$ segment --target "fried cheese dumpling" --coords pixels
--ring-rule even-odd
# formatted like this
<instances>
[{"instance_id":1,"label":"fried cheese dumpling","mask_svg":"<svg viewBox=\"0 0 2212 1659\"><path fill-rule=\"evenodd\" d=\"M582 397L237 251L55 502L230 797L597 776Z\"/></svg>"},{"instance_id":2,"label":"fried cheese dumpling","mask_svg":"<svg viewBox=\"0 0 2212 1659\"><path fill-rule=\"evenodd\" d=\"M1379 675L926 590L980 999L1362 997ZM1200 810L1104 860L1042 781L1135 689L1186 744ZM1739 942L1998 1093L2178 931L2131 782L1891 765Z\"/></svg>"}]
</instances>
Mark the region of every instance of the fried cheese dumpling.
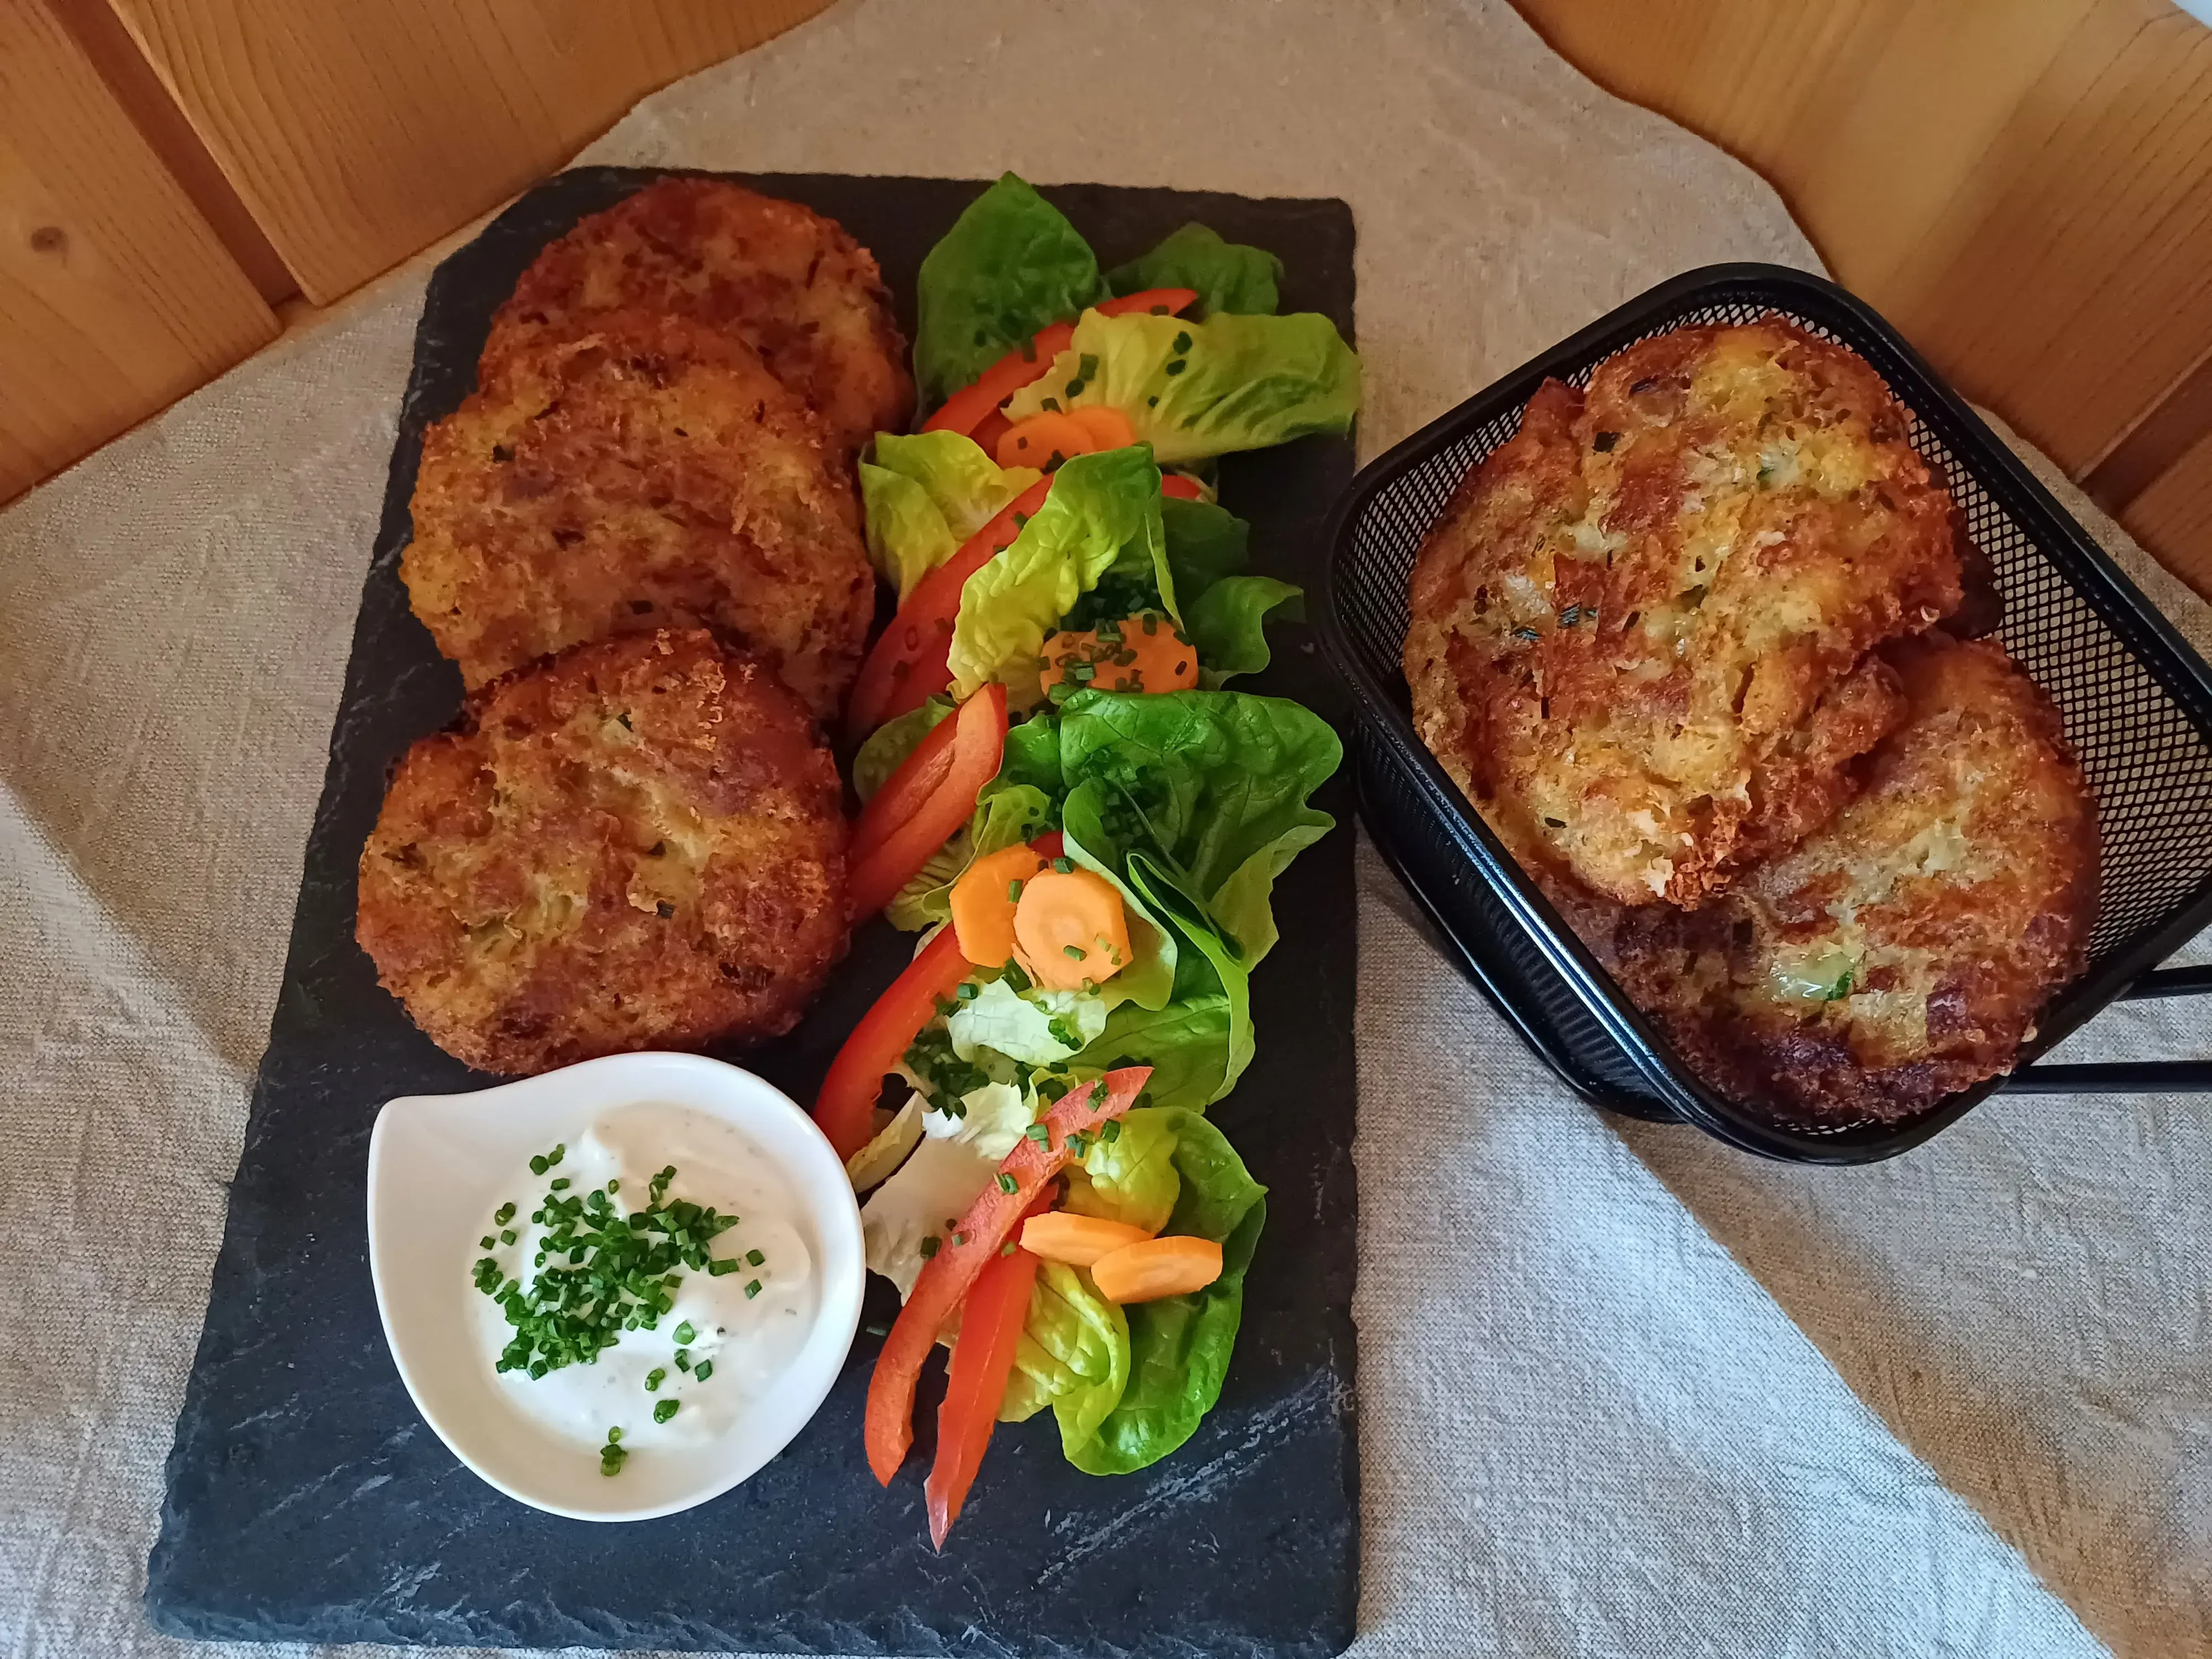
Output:
<instances>
[{"instance_id":1,"label":"fried cheese dumpling","mask_svg":"<svg viewBox=\"0 0 2212 1659\"><path fill-rule=\"evenodd\" d=\"M1514 820L1593 890L1620 902L1697 906L1753 861L1785 849L1843 806L1853 788L1848 763L1894 726L1905 707L1893 674L1869 653L1881 641L1924 630L1960 604L1960 568L1954 504L1905 439L1905 416L1871 368L1854 354L1772 317L1750 325L1682 328L1638 343L1598 366L1587 393L1548 381L1528 404L1519 432L1472 473L1425 544L1413 573L1404 664L1420 734L1483 809Z\"/></svg>"},{"instance_id":2,"label":"fried cheese dumpling","mask_svg":"<svg viewBox=\"0 0 2212 1659\"><path fill-rule=\"evenodd\" d=\"M807 712L764 665L727 650L703 630L662 630L586 644L497 681L471 697L458 730L418 741L398 765L359 870L357 937L386 986L441 1048L488 1073L532 1073L616 1051L761 1040L788 1030L846 948L844 825L838 775Z\"/></svg>"},{"instance_id":3,"label":"fried cheese dumpling","mask_svg":"<svg viewBox=\"0 0 2212 1659\"><path fill-rule=\"evenodd\" d=\"M688 318L618 312L592 316L572 335L541 334L531 350L509 356L457 411L426 431L413 501L414 538L400 563L414 610L472 690L542 655L607 635L696 623L713 627L773 666L818 718L834 715L856 672L873 612L875 586L847 468L824 449L817 422L741 340Z\"/></svg>"},{"instance_id":4,"label":"fried cheese dumpling","mask_svg":"<svg viewBox=\"0 0 2212 1659\"><path fill-rule=\"evenodd\" d=\"M590 314L618 308L683 313L740 337L757 352L772 374L817 412L836 451L849 458L878 430L903 430L915 399L905 349L876 260L840 226L804 207L712 178L664 179L582 222L539 253L495 319L483 360L487 373L544 328L570 331Z\"/></svg>"},{"instance_id":5,"label":"fried cheese dumpling","mask_svg":"<svg viewBox=\"0 0 2212 1659\"><path fill-rule=\"evenodd\" d=\"M1697 914L1661 908L1570 907L1571 918L1638 1004L1656 1013L1690 1065L1723 1093L1795 1122L1845 1124L1907 1118L1949 1094L2009 1069L2049 996L2082 970L2096 898L2096 838L2090 794L2053 706L1993 641L1954 643L1940 634L1887 647L1908 703L1905 722L1867 757L1863 793L1789 854L1749 871L1730 892Z\"/></svg>"}]
</instances>

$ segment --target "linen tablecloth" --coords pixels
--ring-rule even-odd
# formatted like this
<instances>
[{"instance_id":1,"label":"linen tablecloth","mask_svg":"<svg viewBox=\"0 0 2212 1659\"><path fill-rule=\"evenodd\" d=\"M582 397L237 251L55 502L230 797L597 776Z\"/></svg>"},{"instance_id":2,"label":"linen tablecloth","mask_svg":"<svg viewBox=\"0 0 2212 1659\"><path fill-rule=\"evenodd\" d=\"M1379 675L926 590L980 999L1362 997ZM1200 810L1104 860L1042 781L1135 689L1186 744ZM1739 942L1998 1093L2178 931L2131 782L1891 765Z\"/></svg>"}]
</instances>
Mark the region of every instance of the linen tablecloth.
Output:
<instances>
[{"instance_id":1,"label":"linen tablecloth","mask_svg":"<svg viewBox=\"0 0 2212 1659\"><path fill-rule=\"evenodd\" d=\"M1364 1533L1361 1655L2212 1655L2212 1119L2185 1098L1996 1098L1927 1147L1877 1169L1826 1172L1765 1165L1683 1129L1617 1123L1573 1101L1421 939L1389 876L1362 852L1358 1288ZM126 1656L180 1647L150 1633L138 1604L167 1450L267 1024L423 288L420 261L0 514L0 1653ZM1679 270L1730 258L1817 264L1774 193L1719 151L1590 86L1504 4L1069 3L1001 7L854 3L648 100L582 158L592 161L1120 182L1346 198L1356 210L1368 456L1632 294ZM2203 1053L2208 1013L2173 1002L2109 1011L2063 1057ZM2212 641L2206 611L2058 480L2053 484L2201 647Z\"/></svg>"}]
</instances>

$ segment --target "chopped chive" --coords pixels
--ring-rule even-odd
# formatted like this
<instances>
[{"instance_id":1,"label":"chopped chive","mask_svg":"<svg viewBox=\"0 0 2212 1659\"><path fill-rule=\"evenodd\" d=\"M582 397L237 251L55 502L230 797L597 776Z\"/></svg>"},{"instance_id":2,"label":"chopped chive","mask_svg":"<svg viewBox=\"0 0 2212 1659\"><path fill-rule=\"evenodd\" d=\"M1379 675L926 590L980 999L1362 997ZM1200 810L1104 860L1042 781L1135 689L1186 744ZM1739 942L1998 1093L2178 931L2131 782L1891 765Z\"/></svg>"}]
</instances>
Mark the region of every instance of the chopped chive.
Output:
<instances>
[{"instance_id":1,"label":"chopped chive","mask_svg":"<svg viewBox=\"0 0 2212 1659\"><path fill-rule=\"evenodd\" d=\"M1085 959L1086 953L1082 947L1071 944L1062 947L1063 954L1071 960L1080 962Z\"/></svg>"},{"instance_id":2,"label":"chopped chive","mask_svg":"<svg viewBox=\"0 0 2212 1659\"><path fill-rule=\"evenodd\" d=\"M956 994L959 1001L971 1001L975 1000L980 993L980 987L972 981L963 981L957 988Z\"/></svg>"},{"instance_id":3,"label":"chopped chive","mask_svg":"<svg viewBox=\"0 0 2212 1659\"><path fill-rule=\"evenodd\" d=\"M495 1248L497 1241L494 1236L487 1234L479 1240L479 1248L487 1250Z\"/></svg>"},{"instance_id":4,"label":"chopped chive","mask_svg":"<svg viewBox=\"0 0 2212 1659\"><path fill-rule=\"evenodd\" d=\"M1118 1139L1121 1126L1119 1119L1109 1119L1103 1127L1101 1133L1101 1139L1109 1144Z\"/></svg>"},{"instance_id":5,"label":"chopped chive","mask_svg":"<svg viewBox=\"0 0 2212 1659\"><path fill-rule=\"evenodd\" d=\"M748 1264L756 1267L763 1266L765 1260L764 1253L757 1248L747 1250L744 1259Z\"/></svg>"},{"instance_id":6,"label":"chopped chive","mask_svg":"<svg viewBox=\"0 0 2212 1659\"><path fill-rule=\"evenodd\" d=\"M624 1431L619 1426L611 1426L608 1432L607 1441L609 1444L618 1444L622 1440Z\"/></svg>"},{"instance_id":7,"label":"chopped chive","mask_svg":"<svg viewBox=\"0 0 2212 1659\"><path fill-rule=\"evenodd\" d=\"M1010 1173L1002 1171L998 1174L996 1179L1000 1190L1003 1193L1011 1194L1018 1190L1018 1184L1015 1177Z\"/></svg>"},{"instance_id":8,"label":"chopped chive","mask_svg":"<svg viewBox=\"0 0 2212 1659\"><path fill-rule=\"evenodd\" d=\"M550 1188L554 1192L567 1190L572 1184L569 1177L558 1177L550 1182Z\"/></svg>"},{"instance_id":9,"label":"chopped chive","mask_svg":"<svg viewBox=\"0 0 2212 1659\"><path fill-rule=\"evenodd\" d=\"M939 1237L933 1235L926 1235L921 1240L918 1247L920 1255L926 1260L932 1258L938 1253L942 1244ZM732 1263L732 1268L737 1264Z\"/></svg>"},{"instance_id":10,"label":"chopped chive","mask_svg":"<svg viewBox=\"0 0 2212 1659\"><path fill-rule=\"evenodd\" d=\"M714 1370L714 1363L710 1360L702 1360L696 1363L692 1373L696 1381L703 1382L710 1378Z\"/></svg>"},{"instance_id":11,"label":"chopped chive","mask_svg":"<svg viewBox=\"0 0 2212 1659\"><path fill-rule=\"evenodd\" d=\"M674 1340L680 1345L688 1345L696 1340L697 1333L694 1326L688 1320L678 1325L673 1334Z\"/></svg>"},{"instance_id":12,"label":"chopped chive","mask_svg":"<svg viewBox=\"0 0 2212 1659\"><path fill-rule=\"evenodd\" d=\"M672 1399L663 1401L655 1405L653 1415L656 1424L666 1424L676 1415L679 1408L679 1401Z\"/></svg>"},{"instance_id":13,"label":"chopped chive","mask_svg":"<svg viewBox=\"0 0 2212 1659\"><path fill-rule=\"evenodd\" d=\"M1025 1136L1031 1140L1042 1144L1049 1144L1049 1131L1047 1126L1042 1123L1032 1123L1024 1132Z\"/></svg>"},{"instance_id":14,"label":"chopped chive","mask_svg":"<svg viewBox=\"0 0 2212 1659\"><path fill-rule=\"evenodd\" d=\"M968 1241L968 1237L964 1231L956 1231L951 1235L952 1243L956 1248L964 1247Z\"/></svg>"},{"instance_id":15,"label":"chopped chive","mask_svg":"<svg viewBox=\"0 0 2212 1659\"><path fill-rule=\"evenodd\" d=\"M1187 366L1186 359L1176 359L1170 361L1165 367L1165 374L1170 377L1182 374Z\"/></svg>"},{"instance_id":16,"label":"chopped chive","mask_svg":"<svg viewBox=\"0 0 2212 1659\"><path fill-rule=\"evenodd\" d=\"M513 1228L507 1228L501 1231L500 1234L501 1242L504 1244L512 1245L517 1242L518 1235Z\"/></svg>"},{"instance_id":17,"label":"chopped chive","mask_svg":"<svg viewBox=\"0 0 2212 1659\"><path fill-rule=\"evenodd\" d=\"M1072 860L1063 855L1054 858L1052 862L1052 867L1056 872L1065 874L1072 873L1074 868Z\"/></svg>"},{"instance_id":18,"label":"chopped chive","mask_svg":"<svg viewBox=\"0 0 2212 1659\"><path fill-rule=\"evenodd\" d=\"M675 1365L680 1370L689 1372L691 1368L691 1359L688 1348L678 1348L673 1357Z\"/></svg>"},{"instance_id":19,"label":"chopped chive","mask_svg":"<svg viewBox=\"0 0 2212 1659\"><path fill-rule=\"evenodd\" d=\"M708 1271L712 1277L720 1277L737 1271L741 1264L735 1259L717 1259L709 1261Z\"/></svg>"},{"instance_id":20,"label":"chopped chive","mask_svg":"<svg viewBox=\"0 0 2212 1659\"><path fill-rule=\"evenodd\" d=\"M649 1392L657 1392L666 1376L666 1369L660 1367L656 1367L648 1372L644 1381L645 1389Z\"/></svg>"},{"instance_id":21,"label":"chopped chive","mask_svg":"<svg viewBox=\"0 0 2212 1659\"><path fill-rule=\"evenodd\" d=\"M495 1214L495 1225L503 1226L511 1221L517 1211L517 1206L512 1202L507 1202Z\"/></svg>"},{"instance_id":22,"label":"chopped chive","mask_svg":"<svg viewBox=\"0 0 2212 1659\"><path fill-rule=\"evenodd\" d=\"M606 1184L605 1189L607 1194L611 1194L618 1192L620 1184L618 1178L611 1178Z\"/></svg>"},{"instance_id":23,"label":"chopped chive","mask_svg":"<svg viewBox=\"0 0 2212 1659\"><path fill-rule=\"evenodd\" d=\"M757 1279L748 1281L744 1288L744 1294L749 1300L757 1297L763 1289L763 1282Z\"/></svg>"},{"instance_id":24,"label":"chopped chive","mask_svg":"<svg viewBox=\"0 0 2212 1659\"><path fill-rule=\"evenodd\" d=\"M529 1160L529 1168L533 1175L544 1175L549 1167L549 1161L543 1155L532 1155Z\"/></svg>"},{"instance_id":25,"label":"chopped chive","mask_svg":"<svg viewBox=\"0 0 2212 1659\"><path fill-rule=\"evenodd\" d=\"M1002 1246L1000 1253L1002 1257L1012 1257L1018 1247L1015 1242L1010 1240Z\"/></svg>"}]
</instances>

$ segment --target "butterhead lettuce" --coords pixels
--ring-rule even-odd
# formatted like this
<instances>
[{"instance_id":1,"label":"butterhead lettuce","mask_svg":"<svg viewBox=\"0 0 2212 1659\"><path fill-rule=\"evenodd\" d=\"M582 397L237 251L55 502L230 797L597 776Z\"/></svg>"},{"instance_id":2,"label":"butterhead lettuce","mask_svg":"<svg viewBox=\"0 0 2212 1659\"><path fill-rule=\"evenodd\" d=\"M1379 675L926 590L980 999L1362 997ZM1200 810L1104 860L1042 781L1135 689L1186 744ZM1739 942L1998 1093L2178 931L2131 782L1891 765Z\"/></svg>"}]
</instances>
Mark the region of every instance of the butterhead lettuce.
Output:
<instances>
[{"instance_id":1,"label":"butterhead lettuce","mask_svg":"<svg viewBox=\"0 0 2212 1659\"><path fill-rule=\"evenodd\" d=\"M1359 361L1328 318L1311 313L1280 317L1222 313L1200 320L1142 313L1109 317L1092 310L1077 322L1072 344L1044 377L1015 394L1005 409L1015 422L1043 411L1048 399L1066 409L1101 404L1121 410L1162 465L1175 465L1237 451L1270 447L1310 434L1347 431L1360 405ZM1079 381L1081 390L1071 398L1066 388Z\"/></svg>"},{"instance_id":2,"label":"butterhead lettuce","mask_svg":"<svg viewBox=\"0 0 2212 1659\"><path fill-rule=\"evenodd\" d=\"M1272 314L1279 308L1278 285L1284 269L1277 256L1257 247L1227 243L1209 227L1188 222L1170 234L1147 253L1110 271L1106 281L1115 295L1164 288L1185 288L1196 290L1198 314L1205 317L1222 313Z\"/></svg>"},{"instance_id":3,"label":"butterhead lettuce","mask_svg":"<svg viewBox=\"0 0 2212 1659\"><path fill-rule=\"evenodd\" d=\"M1052 491L1010 544L969 577L963 590L949 655L956 695L963 699L984 684L997 680L1033 702L1038 694L1038 663L1044 640L1082 597L1122 559L1150 564L1162 593L1171 596L1161 524L1159 474L1149 452L1139 445L1074 458L1059 468Z\"/></svg>"},{"instance_id":4,"label":"butterhead lettuce","mask_svg":"<svg viewBox=\"0 0 2212 1659\"><path fill-rule=\"evenodd\" d=\"M918 272L915 365L916 380L925 402L935 403L977 378L985 368L1051 324L1073 318L1103 295L1094 252L1066 218L1011 171L980 195L926 256Z\"/></svg>"},{"instance_id":5,"label":"butterhead lettuce","mask_svg":"<svg viewBox=\"0 0 2212 1659\"><path fill-rule=\"evenodd\" d=\"M943 562L995 515L1042 476L1033 469L1000 469L972 439L958 433L940 431L908 434L878 434L872 461L861 462L859 471L868 551L879 574L896 585L902 604L923 576Z\"/></svg>"},{"instance_id":6,"label":"butterhead lettuce","mask_svg":"<svg viewBox=\"0 0 2212 1659\"><path fill-rule=\"evenodd\" d=\"M1089 1439L1063 1447L1069 1461L1084 1472L1103 1475L1131 1473L1165 1457L1186 1442L1218 1397L1241 1320L1243 1285L1265 1219L1264 1188L1255 1181L1220 1131L1198 1113L1154 1108L1176 1142L1170 1158L1180 1186L1165 1233L1213 1238L1223 1245L1224 1271L1213 1284L1197 1292L1140 1304L1125 1309L1130 1350L1126 1387ZM1140 1109L1127 1115L1133 1124L1147 1115Z\"/></svg>"}]
</instances>

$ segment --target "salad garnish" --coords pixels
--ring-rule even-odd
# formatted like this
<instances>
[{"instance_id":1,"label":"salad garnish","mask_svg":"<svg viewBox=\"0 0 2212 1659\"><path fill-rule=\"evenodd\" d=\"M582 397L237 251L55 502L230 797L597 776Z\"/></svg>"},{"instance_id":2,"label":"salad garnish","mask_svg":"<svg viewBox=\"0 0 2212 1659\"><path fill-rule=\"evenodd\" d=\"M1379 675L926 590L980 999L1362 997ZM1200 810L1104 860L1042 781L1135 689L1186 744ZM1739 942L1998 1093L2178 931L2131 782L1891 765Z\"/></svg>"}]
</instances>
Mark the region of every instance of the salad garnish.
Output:
<instances>
[{"instance_id":1,"label":"salad garnish","mask_svg":"<svg viewBox=\"0 0 2212 1659\"><path fill-rule=\"evenodd\" d=\"M1298 603L1295 586L1252 571L1249 527L1215 499L1218 456L1347 427L1358 406L1358 361L1327 318L1275 315L1283 268L1271 255L1190 225L1104 276L1085 240L1035 190L1009 174L973 203L922 264L915 364L930 416L916 434L880 434L860 471L870 553L901 603L865 665L848 714L861 812L852 842L852 910L926 935L912 961L850 1035L826 1076L814 1111L862 1191L869 1263L902 1292L871 1386L865 1439L872 1468L887 1483L908 1449L915 1381L933 1346L952 1348L927 1507L939 1546L963 1504L994 1424L1053 1411L1068 1461L1100 1475L1139 1469L1182 1445L1219 1395L1265 1212L1264 1191L1205 1111L1232 1089L1254 1054L1249 976L1277 943L1274 880L1334 821L1310 801L1342 759L1334 730L1301 704L1227 688L1271 661L1265 625ZM896 1112L878 1107L887 1075L908 1088Z\"/></svg>"}]
</instances>

